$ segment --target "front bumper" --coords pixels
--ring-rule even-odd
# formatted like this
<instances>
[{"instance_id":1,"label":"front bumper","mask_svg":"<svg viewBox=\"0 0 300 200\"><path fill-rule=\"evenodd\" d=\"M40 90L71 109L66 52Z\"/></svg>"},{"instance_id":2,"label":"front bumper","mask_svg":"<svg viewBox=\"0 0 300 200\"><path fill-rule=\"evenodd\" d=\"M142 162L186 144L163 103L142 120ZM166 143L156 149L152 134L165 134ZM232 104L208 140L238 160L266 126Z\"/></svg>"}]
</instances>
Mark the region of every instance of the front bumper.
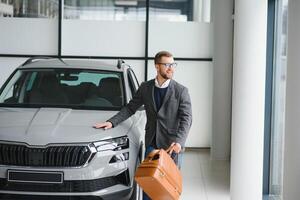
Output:
<instances>
[{"instance_id":1,"label":"front bumper","mask_svg":"<svg viewBox=\"0 0 300 200\"><path fill-rule=\"evenodd\" d=\"M26 183L10 182L5 178L0 178L0 196L7 196L3 199L20 199L20 197L27 199L33 199L27 195L36 195L38 199L44 198L57 196L56 199L74 199L78 198L81 199L85 197L99 197L98 199L110 200L111 199L128 199L131 193L132 189L130 186L129 171L127 170L116 176L106 177L98 179L90 180L81 180L65 181L61 184L37 183ZM48 198L49 200L54 198ZM17 195L18 197L13 197Z\"/></svg>"},{"instance_id":2,"label":"front bumper","mask_svg":"<svg viewBox=\"0 0 300 200\"><path fill-rule=\"evenodd\" d=\"M133 190L132 188L126 188L128 189L119 190L113 193L100 195L98 194L91 194L81 193L75 194L61 195L63 194L57 195L52 193L46 194L41 195L37 193L16 194L16 193L12 194L8 193L4 193L0 194L0 200L54 200L52 199L59 200L117 200L128 200L132 194Z\"/></svg>"},{"instance_id":3,"label":"front bumper","mask_svg":"<svg viewBox=\"0 0 300 200\"><path fill-rule=\"evenodd\" d=\"M23 192L30 191L28 192L59 193L75 193L82 192L80 193L89 192L93 192L102 190L111 187L115 185L121 185L128 186L130 185L129 172L130 171L126 170L125 171L116 176L113 176L96 179L90 180L73 180L65 181L61 184L45 183L33 183L11 182L4 178L0 178L0 191L14 191Z\"/></svg>"},{"instance_id":4,"label":"front bumper","mask_svg":"<svg viewBox=\"0 0 300 200\"><path fill-rule=\"evenodd\" d=\"M86 196L88 200L93 196L99 199L109 200L110 199L127 199L132 190L132 179L135 167L135 163L133 155L130 160L108 164L115 152L106 152L104 153L99 153L94 157L93 161L86 166L81 168L48 168L44 169L27 167L27 168L12 166L0 166L0 200L3 195L7 197L3 199L9 199L11 195L7 196L9 194L19 195L23 198L16 198L12 197L11 199L17 200L24 198L28 200L32 200L33 198L27 195L37 195L39 199L56 196L60 197L54 199L85 199ZM59 184L57 183L52 184L50 183L31 183L11 182L7 180L7 169L22 170L55 171L64 171L64 182Z\"/></svg>"},{"instance_id":5,"label":"front bumper","mask_svg":"<svg viewBox=\"0 0 300 200\"><path fill-rule=\"evenodd\" d=\"M119 150L120 151L108 151L98 152L94 155L92 160L86 165L79 167L33 167L27 166L25 167L9 165L0 165L0 200L3 195L7 196L9 194L25 196L34 195L40 196L36 199L42 199L48 197L59 196L61 198L73 199L80 196L80 199L84 199L85 195L87 197L95 196L100 198L97 199L123 199L121 198L127 199L132 190L133 182L132 178L135 170L138 153L138 149L136 145L131 145L131 148ZM12 182L7 180L8 176L7 174L8 170L23 170L43 172L43 171L52 172L63 172L63 183L32 183ZM123 160L111 159L125 153L129 155L129 159ZM19 197L15 199L20 199ZM27 199L31 200L32 198Z\"/></svg>"}]
</instances>

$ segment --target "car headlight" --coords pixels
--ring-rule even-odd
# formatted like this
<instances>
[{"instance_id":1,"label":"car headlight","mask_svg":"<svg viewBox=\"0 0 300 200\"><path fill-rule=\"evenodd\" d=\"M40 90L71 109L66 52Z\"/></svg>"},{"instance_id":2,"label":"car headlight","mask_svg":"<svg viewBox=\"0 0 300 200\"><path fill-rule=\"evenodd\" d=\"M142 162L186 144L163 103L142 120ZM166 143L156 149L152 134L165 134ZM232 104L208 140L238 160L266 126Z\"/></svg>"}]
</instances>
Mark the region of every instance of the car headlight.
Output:
<instances>
[{"instance_id":1,"label":"car headlight","mask_svg":"<svg viewBox=\"0 0 300 200\"><path fill-rule=\"evenodd\" d=\"M114 151L118 151L120 150L129 148L129 140L128 136L121 136L123 137L114 138L106 140L104 140L97 142L94 143L95 147L98 152L103 151L111 150Z\"/></svg>"}]
</instances>

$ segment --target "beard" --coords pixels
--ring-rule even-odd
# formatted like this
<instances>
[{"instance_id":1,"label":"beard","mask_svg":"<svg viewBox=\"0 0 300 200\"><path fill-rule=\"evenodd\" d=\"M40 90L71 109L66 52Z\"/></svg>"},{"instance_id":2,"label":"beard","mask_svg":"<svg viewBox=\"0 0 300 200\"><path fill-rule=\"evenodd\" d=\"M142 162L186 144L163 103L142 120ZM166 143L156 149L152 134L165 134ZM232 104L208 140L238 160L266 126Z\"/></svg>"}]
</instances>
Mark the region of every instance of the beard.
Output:
<instances>
[{"instance_id":1,"label":"beard","mask_svg":"<svg viewBox=\"0 0 300 200\"><path fill-rule=\"evenodd\" d=\"M160 70L159 72L160 76L164 78L165 79L171 79L173 75L173 73L167 73Z\"/></svg>"},{"instance_id":2,"label":"beard","mask_svg":"<svg viewBox=\"0 0 300 200\"><path fill-rule=\"evenodd\" d=\"M170 79L170 77L166 74L159 74L165 79Z\"/></svg>"}]
</instances>

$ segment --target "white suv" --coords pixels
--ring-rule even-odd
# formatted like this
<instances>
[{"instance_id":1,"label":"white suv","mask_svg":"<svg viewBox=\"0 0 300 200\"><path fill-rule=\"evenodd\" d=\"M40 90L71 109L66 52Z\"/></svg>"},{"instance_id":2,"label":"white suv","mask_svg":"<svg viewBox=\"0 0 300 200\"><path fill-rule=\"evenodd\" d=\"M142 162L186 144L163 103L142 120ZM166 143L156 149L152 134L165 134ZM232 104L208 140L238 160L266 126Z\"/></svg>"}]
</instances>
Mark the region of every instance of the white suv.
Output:
<instances>
[{"instance_id":1,"label":"white suv","mask_svg":"<svg viewBox=\"0 0 300 200\"><path fill-rule=\"evenodd\" d=\"M45 58L41 59L31 58L21 66L17 68L2 87L0 92L0 195L10 198L12 193L19 199L28 195L41 195L55 197L84 197L100 199L137 199L140 193L133 179L135 170L143 155L143 146L144 130L146 118L142 108L117 127L106 131L92 128L96 122L104 121L111 117L125 105L131 99L133 94L138 89L138 83L133 71L129 66L120 61L114 65L92 60L84 60Z\"/></svg>"}]
</instances>

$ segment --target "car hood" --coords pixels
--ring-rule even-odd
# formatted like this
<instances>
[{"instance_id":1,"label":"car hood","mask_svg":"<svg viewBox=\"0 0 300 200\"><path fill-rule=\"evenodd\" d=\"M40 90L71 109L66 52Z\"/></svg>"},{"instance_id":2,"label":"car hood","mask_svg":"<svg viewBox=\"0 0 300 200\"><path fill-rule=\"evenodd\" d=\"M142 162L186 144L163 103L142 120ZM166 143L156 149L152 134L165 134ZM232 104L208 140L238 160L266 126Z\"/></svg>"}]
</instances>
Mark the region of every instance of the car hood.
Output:
<instances>
[{"instance_id":1,"label":"car hood","mask_svg":"<svg viewBox=\"0 0 300 200\"><path fill-rule=\"evenodd\" d=\"M93 128L93 125L97 122L103 122L114 115L117 111L102 111L76 110L65 108L0 108L0 140L5 141L27 143L28 145L41 146L49 144L66 143L87 143L121 136L126 134L133 123L130 118L122 123L118 126L112 129L106 130Z\"/></svg>"}]
</instances>

